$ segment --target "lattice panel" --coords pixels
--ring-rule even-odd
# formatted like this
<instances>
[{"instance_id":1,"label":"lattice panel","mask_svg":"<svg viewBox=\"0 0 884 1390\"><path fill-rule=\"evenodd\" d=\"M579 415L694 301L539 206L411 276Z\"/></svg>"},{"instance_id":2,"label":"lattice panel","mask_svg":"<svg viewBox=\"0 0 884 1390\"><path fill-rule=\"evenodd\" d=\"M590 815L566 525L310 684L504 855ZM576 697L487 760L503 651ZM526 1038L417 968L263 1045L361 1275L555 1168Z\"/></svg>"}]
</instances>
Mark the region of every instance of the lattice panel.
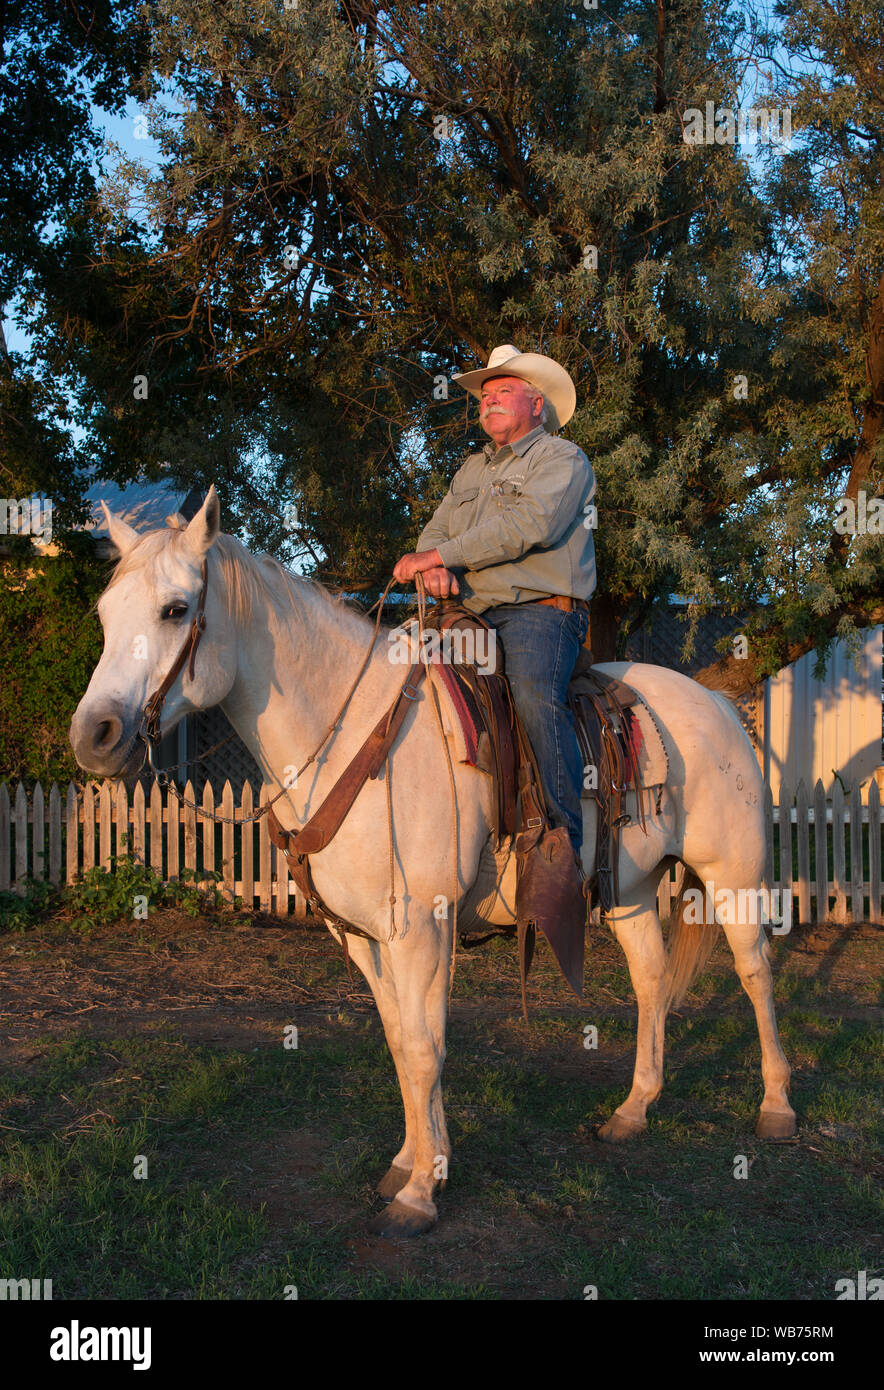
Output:
<instances>
[{"instance_id":1,"label":"lattice panel","mask_svg":"<svg viewBox=\"0 0 884 1390\"><path fill-rule=\"evenodd\" d=\"M195 790L200 795L207 781L220 793L225 781L229 779L235 798L239 799L245 780L249 781L255 796L262 783L263 777L249 750L236 734L220 707L201 712L192 718L193 732L191 746L188 751L190 756L199 757L216 743L232 734L231 741L204 760L188 767L188 773L194 778Z\"/></svg>"}]
</instances>

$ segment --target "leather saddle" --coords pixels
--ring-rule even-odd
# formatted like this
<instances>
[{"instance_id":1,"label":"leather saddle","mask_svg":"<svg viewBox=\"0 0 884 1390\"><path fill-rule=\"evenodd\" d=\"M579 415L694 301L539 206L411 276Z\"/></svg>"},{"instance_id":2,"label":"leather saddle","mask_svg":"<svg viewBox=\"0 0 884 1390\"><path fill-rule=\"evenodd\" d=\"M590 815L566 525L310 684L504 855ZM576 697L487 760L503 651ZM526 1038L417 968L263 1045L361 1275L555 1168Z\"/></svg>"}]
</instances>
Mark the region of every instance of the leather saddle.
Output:
<instances>
[{"instance_id":1,"label":"leather saddle","mask_svg":"<svg viewBox=\"0 0 884 1390\"><path fill-rule=\"evenodd\" d=\"M584 785L588 787L597 807L597 820L594 886L602 913L609 913L619 903L619 849L620 831L632 818L624 808L626 792L631 789L636 793L638 822L646 834L643 788L638 756L640 731L632 709L640 698L634 689L617 678L593 669L591 653L582 647L569 685L567 697L573 715L584 766Z\"/></svg>"},{"instance_id":2,"label":"leather saddle","mask_svg":"<svg viewBox=\"0 0 884 1390\"><path fill-rule=\"evenodd\" d=\"M631 710L640 697L627 683L593 668L591 654L582 647L568 690L568 701L573 714L584 767L584 783L597 805L595 872L585 883L565 828L551 829L544 802L540 775L527 734L517 716L499 652L493 675L461 662L442 663L440 672L464 727L475 734L475 745L480 751L484 740L492 755L483 765L493 778L495 815L494 838L497 849L518 821L516 911L523 998L537 927L545 934L567 981L581 998L585 927L595 894L604 914L618 904L619 831L631 818L624 808L627 789L635 789L640 824L645 830L641 777L638 760L637 725ZM441 631L456 628L489 629L485 621L449 600L435 606L424 623ZM462 935L461 942L466 948L488 939L488 934L474 940ZM515 784L519 789L519 808L514 803Z\"/></svg>"}]
</instances>

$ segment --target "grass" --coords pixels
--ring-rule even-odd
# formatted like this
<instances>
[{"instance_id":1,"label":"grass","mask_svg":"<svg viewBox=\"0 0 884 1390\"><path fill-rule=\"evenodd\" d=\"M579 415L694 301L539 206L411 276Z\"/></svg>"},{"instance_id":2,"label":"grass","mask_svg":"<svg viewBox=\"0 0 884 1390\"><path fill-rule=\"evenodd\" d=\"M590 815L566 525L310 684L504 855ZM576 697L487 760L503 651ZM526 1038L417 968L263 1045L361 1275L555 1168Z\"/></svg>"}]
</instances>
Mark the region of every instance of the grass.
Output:
<instances>
[{"instance_id":1,"label":"grass","mask_svg":"<svg viewBox=\"0 0 884 1390\"><path fill-rule=\"evenodd\" d=\"M379 1023L364 997L352 993L332 940L299 933L267 933L178 917L167 925L127 923L100 938L6 937L0 967L40 986L53 972L95 969L97 999L112 956L126 986L186 1001L185 971L202 969L209 949L226 952L227 969L207 962L205 976L247 980L242 1001L198 1016L137 1007L123 1019L93 1008L49 1030L23 1016L11 1031L15 1045L0 1077L0 1277L52 1278L55 1298L281 1299L292 1285L300 1297L336 1300L580 1299L591 1284L603 1299L834 1299L837 1279L881 1271L882 1038L877 1012L880 939L838 940L836 954L814 961L792 937L775 943L778 1008L801 1128L798 1141L770 1146L753 1135L760 1097L760 1052L753 1017L722 947L680 1014L669 1019L664 1091L643 1141L627 1147L601 1145L593 1131L626 1096L633 1061L635 1024L628 979L618 948L601 936L593 944L587 1007L573 1004L542 953L531 981L537 1005L529 1027L520 1019L515 960L504 942L458 960L444 1087L454 1155L436 1229L421 1240L400 1246L368 1237L373 1185L402 1140L399 1090ZM237 1037L206 1038L206 1029L236 1024ZM286 1023L299 1028L298 1049L282 1046ZM583 1048L587 1022L598 1028L598 1049ZM289 978L311 987L295 1006ZM749 1178L734 1177L740 1155L749 1163Z\"/></svg>"}]
</instances>

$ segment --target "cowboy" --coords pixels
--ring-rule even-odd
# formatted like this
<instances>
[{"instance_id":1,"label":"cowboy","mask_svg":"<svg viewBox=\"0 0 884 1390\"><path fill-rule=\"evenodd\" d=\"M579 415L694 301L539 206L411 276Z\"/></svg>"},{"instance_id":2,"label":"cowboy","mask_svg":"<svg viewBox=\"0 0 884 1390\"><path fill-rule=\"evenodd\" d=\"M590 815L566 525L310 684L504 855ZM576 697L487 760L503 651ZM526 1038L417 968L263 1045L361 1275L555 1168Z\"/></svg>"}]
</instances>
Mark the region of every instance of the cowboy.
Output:
<instances>
[{"instance_id":1,"label":"cowboy","mask_svg":"<svg viewBox=\"0 0 884 1390\"><path fill-rule=\"evenodd\" d=\"M428 593L440 599L459 593L464 607L482 616L499 634L514 701L536 756L551 825L565 827L579 862L582 839L582 761L565 693L589 625L589 600L597 584L590 503L597 490L593 470L578 446L554 435L573 415L577 393L568 372L551 358L505 345L493 349L486 368L457 375L453 379L479 400L481 425L492 442L468 457L453 478L450 489L419 538L418 550L400 558L393 576L405 584L420 571Z\"/></svg>"}]
</instances>

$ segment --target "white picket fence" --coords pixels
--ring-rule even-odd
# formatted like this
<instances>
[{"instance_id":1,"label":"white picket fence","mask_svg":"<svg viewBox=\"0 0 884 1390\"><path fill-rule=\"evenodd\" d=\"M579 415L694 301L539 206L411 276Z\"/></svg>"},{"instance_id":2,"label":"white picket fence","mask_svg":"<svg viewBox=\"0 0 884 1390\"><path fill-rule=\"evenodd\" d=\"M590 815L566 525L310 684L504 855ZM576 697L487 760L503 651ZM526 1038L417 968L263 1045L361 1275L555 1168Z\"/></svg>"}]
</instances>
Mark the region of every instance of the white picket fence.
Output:
<instances>
[{"instance_id":1,"label":"white picket fence","mask_svg":"<svg viewBox=\"0 0 884 1390\"><path fill-rule=\"evenodd\" d=\"M183 867L197 873L197 883L208 887L213 870L221 874L217 885L227 903L240 899L246 908L306 917L306 903L289 876L286 860L270 842L266 819L244 823L256 808L250 783L246 781L237 807L228 781L218 800L207 782L199 804L207 816L216 811L232 823L217 823L197 814L190 782L182 792L184 803L154 782L148 801L139 782L131 798L122 782L105 781L80 787L70 783L64 798L54 782L47 798L38 782L29 796L21 783L11 798L6 783L0 784L0 890L24 894L29 879L71 883L95 865L110 869L112 856L130 853L165 880L179 879ZM769 788L765 796L767 858L766 887L792 894L795 923L882 921L881 808L878 784L872 779L864 799L858 782L845 794L837 782L829 801L819 780L811 797L801 781L794 799L787 785L781 785L778 806L774 806ZM682 871L678 865L660 885L658 904L661 917L668 917ZM262 786L258 806L270 798L276 790Z\"/></svg>"},{"instance_id":2,"label":"white picket fence","mask_svg":"<svg viewBox=\"0 0 884 1390\"><path fill-rule=\"evenodd\" d=\"M69 783L64 800L56 783L52 784L47 802L41 785L36 783L29 798L21 782L11 800L6 783L0 784L0 891L24 892L28 879L70 883L95 866L110 869L112 856L129 854L168 881L180 878L182 868L197 872L196 884L207 888L213 881L208 875L219 871L218 889L228 904L240 897L245 907L305 917L307 903L290 878L285 858L270 841L266 817L245 823L256 807L251 786L247 780L236 808L230 783L226 781L219 802L208 782L198 804L190 781L180 793L183 801L154 781L148 801L139 782L131 798L123 782L107 780L81 788ZM209 814L216 812L232 822L215 824L197 813L196 805ZM279 791L262 785L259 806Z\"/></svg>"}]
</instances>

